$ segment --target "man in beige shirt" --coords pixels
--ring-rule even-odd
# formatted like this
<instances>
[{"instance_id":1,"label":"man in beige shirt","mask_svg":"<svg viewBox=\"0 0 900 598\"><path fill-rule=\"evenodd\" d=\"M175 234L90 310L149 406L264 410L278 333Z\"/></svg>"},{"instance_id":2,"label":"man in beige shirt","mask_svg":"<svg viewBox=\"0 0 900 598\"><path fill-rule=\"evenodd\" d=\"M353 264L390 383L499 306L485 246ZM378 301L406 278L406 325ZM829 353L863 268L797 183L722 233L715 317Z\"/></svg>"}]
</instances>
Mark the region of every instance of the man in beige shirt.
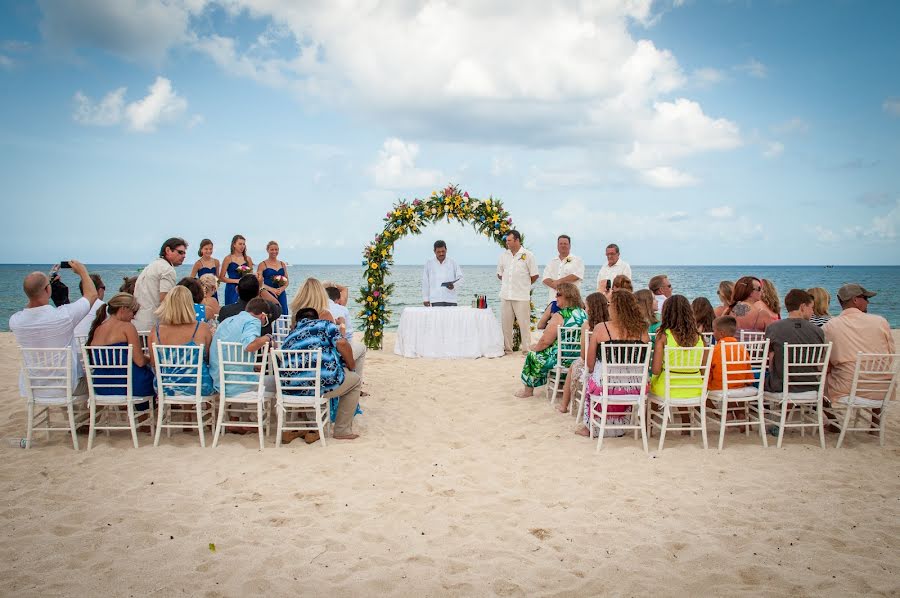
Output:
<instances>
[{"instance_id":1,"label":"man in beige shirt","mask_svg":"<svg viewBox=\"0 0 900 598\"><path fill-rule=\"evenodd\" d=\"M521 334L523 351L527 352L531 346L530 318L531 314L531 286L538 278L538 269L533 253L522 246L520 232L511 229L506 238L507 250L502 253L498 261L497 276L501 281L500 297L501 301L501 321L504 340L504 351L511 354L513 345L513 320L518 321Z\"/></svg>"},{"instance_id":2,"label":"man in beige shirt","mask_svg":"<svg viewBox=\"0 0 900 598\"><path fill-rule=\"evenodd\" d=\"M843 311L839 316L831 319L823 326L826 342L831 342L832 346L826 383L825 395L832 402L850 394L857 353L894 353L895 348L889 324L883 317L867 313L870 298L877 295L857 284L845 284L836 292Z\"/></svg>"}]
</instances>

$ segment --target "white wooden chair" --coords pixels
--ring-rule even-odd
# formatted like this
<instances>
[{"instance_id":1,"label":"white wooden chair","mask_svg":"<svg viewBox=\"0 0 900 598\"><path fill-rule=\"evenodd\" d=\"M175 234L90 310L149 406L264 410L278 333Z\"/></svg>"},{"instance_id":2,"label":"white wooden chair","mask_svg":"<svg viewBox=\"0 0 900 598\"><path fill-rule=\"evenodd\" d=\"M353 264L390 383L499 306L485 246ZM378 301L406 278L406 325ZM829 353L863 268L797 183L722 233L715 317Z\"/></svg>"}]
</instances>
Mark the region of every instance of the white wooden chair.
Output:
<instances>
[{"instance_id":1,"label":"white wooden chair","mask_svg":"<svg viewBox=\"0 0 900 598\"><path fill-rule=\"evenodd\" d=\"M105 430L108 436L110 430L130 430L134 447L139 448L137 429L139 424L149 423L152 434L154 417L153 396L133 396L132 375L132 353L133 349L131 345L125 347L117 346L82 346L83 360L88 387L89 425L88 450L92 449L97 430ZM135 404L149 402L149 409L136 415ZM121 407L125 408L126 422L116 425L122 414ZM99 425L98 416L104 417L105 425Z\"/></svg>"},{"instance_id":2,"label":"white wooden chair","mask_svg":"<svg viewBox=\"0 0 900 598\"><path fill-rule=\"evenodd\" d=\"M275 379L277 420L276 431L276 446L281 447L283 431L318 431L323 448L325 445L326 431L330 424L329 399L324 398L321 386L321 349L309 350L284 350L278 349L271 352ZM309 419L303 419L301 415L306 415Z\"/></svg>"},{"instance_id":3,"label":"white wooden chair","mask_svg":"<svg viewBox=\"0 0 900 598\"><path fill-rule=\"evenodd\" d=\"M589 408L589 428L592 437L595 428L599 429L597 452L601 449L606 429L634 430L636 439L639 431L645 453L648 452L645 419L645 403L646 399L651 345L647 343L600 343L599 350L603 394L597 398L588 392ZM630 424L608 424L608 407L611 405L631 406ZM595 405L600 405L600 414L596 413Z\"/></svg>"},{"instance_id":4,"label":"white wooden chair","mask_svg":"<svg viewBox=\"0 0 900 598\"><path fill-rule=\"evenodd\" d=\"M148 359L150 354L149 349L149 343L150 331L139 331L138 334L141 350Z\"/></svg>"},{"instance_id":5,"label":"white wooden chair","mask_svg":"<svg viewBox=\"0 0 900 598\"><path fill-rule=\"evenodd\" d=\"M666 372L664 396L660 396L650 393L647 398L652 408L649 420L650 428L657 427L660 431L658 450L662 451L667 431L674 429L680 431L700 431L704 449L708 448L706 417L706 405L711 347L674 347L666 346L664 360ZM687 409L690 417L689 423L676 423L674 419L674 409ZM677 394L685 391L696 396L685 398L673 396L673 389Z\"/></svg>"},{"instance_id":6,"label":"white wooden chair","mask_svg":"<svg viewBox=\"0 0 900 598\"><path fill-rule=\"evenodd\" d=\"M216 374L219 379L219 403L217 421L213 443L213 447L217 446L219 440L228 428L248 429L253 427L258 431L260 450L264 449L264 439L268 432L268 424L267 420L269 400L275 396L274 392L265 390L265 373L268 364L269 344L265 344L261 351L246 352L240 342L228 342L218 341L217 346L219 365L219 370ZM256 416L252 421L240 418ZM231 420L232 415L236 420Z\"/></svg>"},{"instance_id":7,"label":"white wooden chair","mask_svg":"<svg viewBox=\"0 0 900 598\"><path fill-rule=\"evenodd\" d=\"M719 434L718 449L723 450L726 428L731 427L744 427L748 436L751 426L757 426L764 447L768 447L765 425L764 390L769 340L760 341L736 342L720 342L712 349L720 354L722 367L721 376L722 390L708 390L708 398L713 407L707 407L707 413L711 419L719 425ZM756 415L755 421L751 419L751 413ZM752 404L756 409L749 409Z\"/></svg>"},{"instance_id":8,"label":"white wooden chair","mask_svg":"<svg viewBox=\"0 0 900 598\"><path fill-rule=\"evenodd\" d=\"M760 341L765 339L765 332L755 331L741 330L739 333L739 342L753 342Z\"/></svg>"},{"instance_id":9,"label":"white wooden chair","mask_svg":"<svg viewBox=\"0 0 900 598\"><path fill-rule=\"evenodd\" d=\"M20 348L23 362L22 371L27 410L26 448L30 448L34 431L46 432L48 440L52 431L64 431L70 433L74 449L78 450L77 428L87 420L87 414L84 409L88 395L73 395L73 358L71 348ZM54 408L64 410L67 416L66 424L51 421Z\"/></svg>"},{"instance_id":10,"label":"white wooden chair","mask_svg":"<svg viewBox=\"0 0 900 598\"><path fill-rule=\"evenodd\" d=\"M576 420L583 416L584 410L585 395L587 388L587 380L589 376L588 371L588 364L585 362L580 379L578 388L573 388L570 403L570 410L574 412L574 416ZM583 345L586 360L587 351L593 331L588 329L583 337Z\"/></svg>"},{"instance_id":11,"label":"white wooden chair","mask_svg":"<svg viewBox=\"0 0 900 598\"><path fill-rule=\"evenodd\" d=\"M869 354L859 352L857 356L849 395L831 399L831 405L837 414L843 411L843 418L837 417L829 421L841 429L836 448L840 448L847 432L878 432L880 447L885 445L885 432L886 410L895 393L900 375L900 354ZM869 416L866 427L858 426L860 417L863 413ZM878 418L879 424L873 423ZM854 423L851 427L851 417Z\"/></svg>"},{"instance_id":12,"label":"white wooden chair","mask_svg":"<svg viewBox=\"0 0 900 598\"><path fill-rule=\"evenodd\" d=\"M549 371L546 387L546 391L551 405L555 402L558 395L562 392L569 366L576 359L580 356L581 346L581 326L564 327L560 326L557 331L557 356L556 365Z\"/></svg>"},{"instance_id":13,"label":"white wooden chair","mask_svg":"<svg viewBox=\"0 0 900 598\"><path fill-rule=\"evenodd\" d=\"M205 428L214 429L214 409L216 394L202 396L202 382L204 346L164 345L157 344L153 345L158 394L157 417L154 446L158 446L162 429L166 429L167 437L171 436L171 429L189 428L198 430L201 447L205 447ZM194 414L196 419L191 420L186 416ZM176 414L182 416L180 420L175 419ZM193 407L193 411L188 408Z\"/></svg>"},{"instance_id":14,"label":"white wooden chair","mask_svg":"<svg viewBox=\"0 0 900 598\"><path fill-rule=\"evenodd\" d=\"M702 332L701 335L705 345L708 346L712 346L715 340L713 332Z\"/></svg>"},{"instance_id":15,"label":"white wooden chair","mask_svg":"<svg viewBox=\"0 0 900 598\"><path fill-rule=\"evenodd\" d=\"M283 315L273 321L272 325L273 349L280 349L283 342L290 332L290 315Z\"/></svg>"},{"instance_id":16,"label":"white wooden chair","mask_svg":"<svg viewBox=\"0 0 900 598\"><path fill-rule=\"evenodd\" d=\"M784 344L783 388L782 392L765 392L764 397L768 403L765 422L778 426L777 448L781 448L786 428L800 428L802 437L807 427L818 428L821 448L825 449L823 400L826 372L832 346L830 342L826 344ZM780 418L776 419L774 415L775 411L780 412ZM815 416L809 415L808 410L815 410ZM795 414L799 417L797 421L792 420Z\"/></svg>"}]
</instances>

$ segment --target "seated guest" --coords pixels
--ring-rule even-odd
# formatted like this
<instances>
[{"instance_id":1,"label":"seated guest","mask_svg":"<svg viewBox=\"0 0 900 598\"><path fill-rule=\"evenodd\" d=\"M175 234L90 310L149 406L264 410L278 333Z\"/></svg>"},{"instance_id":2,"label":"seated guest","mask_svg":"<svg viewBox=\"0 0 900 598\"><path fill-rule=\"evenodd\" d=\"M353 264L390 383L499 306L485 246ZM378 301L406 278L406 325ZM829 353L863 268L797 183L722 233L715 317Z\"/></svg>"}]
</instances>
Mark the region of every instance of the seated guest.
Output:
<instances>
[{"instance_id":1,"label":"seated guest","mask_svg":"<svg viewBox=\"0 0 900 598\"><path fill-rule=\"evenodd\" d=\"M868 313L869 299L876 296L875 292L869 291L857 284L847 284L838 289L837 296L842 309L841 313L827 322L822 328L826 341L832 342L825 392L830 402L849 395L851 387L857 353L895 353L895 346L890 327L883 317Z\"/></svg>"},{"instance_id":2,"label":"seated guest","mask_svg":"<svg viewBox=\"0 0 900 598\"><path fill-rule=\"evenodd\" d=\"M149 341L151 364L155 364L155 353L153 348L156 344L184 346L204 346L201 378L201 394L205 396L214 393L213 383L209 368L209 350L212 338L212 331L208 324L197 321L193 306L193 299L189 290L183 286L176 286L167 293L162 303L154 314L159 322L151 329Z\"/></svg>"},{"instance_id":3,"label":"seated guest","mask_svg":"<svg viewBox=\"0 0 900 598\"><path fill-rule=\"evenodd\" d=\"M821 327L832 318L829 312L829 306L830 300L828 291L821 287L816 287L806 290L814 298L813 315L809 320L814 324Z\"/></svg>"},{"instance_id":4,"label":"seated guest","mask_svg":"<svg viewBox=\"0 0 900 598\"><path fill-rule=\"evenodd\" d=\"M722 347L718 346L719 343L736 343L733 345L725 345L727 361L734 370L748 370L740 372L729 373L729 390L751 385L756 379L750 369L750 356L744 347L735 336L737 325L734 316L722 316L714 319L712 329L717 345L713 350L710 367L708 390L715 391L721 391L724 387L724 370L725 366L723 362Z\"/></svg>"},{"instance_id":5,"label":"seated guest","mask_svg":"<svg viewBox=\"0 0 900 598\"><path fill-rule=\"evenodd\" d=\"M587 382L587 393L593 396L599 396L603 394L602 370L598 350L600 343L614 344L649 343L648 324L643 312L633 294L624 290L617 290L612 292L611 300L609 304L609 320L595 325L586 353L586 365L589 375ZM622 405L608 405L608 424L626 424L628 417L621 414L630 411L630 407ZM589 436L590 403L586 399L583 416L583 425L575 433L584 436ZM609 435L614 436L623 435L625 431L613 430ZM600 414L600 408L597 404L596 413ZM639 386L634 392L639 392Z\"/></svg>"},{"instance_id":6,"label":"seated guest","mask_svg":"<svg viewBox=\"0 0 900 598\"><path fill-rule=\"evenodd\" d=\"M649 289L641 289L634 293L636 299L641 310L649 324L648 333L655 334L660 324L655 311L656 302L652 293Z\"/></svg>"},{"instance_id":7,"label":"seated guest","mask_svg":"<svg viewBox=\"0 0 900 598\"><path fill-rule=\"evenodd\" d=\"M611 291L620 290L624 290L629 292L633 292L633 286L632 282L630 278L624 275L620 274L615 277L612 282L612 286Z\"/></svg>"},{"instance_id":8,"label":"seated guest","mask_svg":"<svg viewBox=\"0 0 900 598\"><path fill-rule=\"evenodd\" d=\"M788 318L769 324L765 331L765 336L770 340L769 351L769 366L764 388L769 392L783 392L784 363L784 344L820 344L825 342L825 336L822 329L809 322L812 312L813 299L811 295L802 289L791 289L785 297L785 305L788 311ZM798 385L795 389L792 384L791 392L803 392L817 389L816 385Z\"/></svg>"},{"instance_id":9,"label":"seated guest","mask_svg":"<svg viewBox=\"0 0 900 598\"><path fill-rule=\"evenodd\" d=\"M107 303L100 303L96 316L90 327L86 345L93 347L103 346L132 347L132 362L131 366L132 384L132 395L136 397L154 396L154 374L149 365L149 359L144 355L138 332L132 322L139 308L137 301L132 295L125 293L118 293ZM100 386L96 388L97 394L118 394L119 389ZM107 379L105 384L125 384L123 380ZM140 410L149 409L149 403L145 402L135 406ZM114 371L104 371L103 375L115 375ZM124 369L120 373L125 376Z\"/></svg>"},{"instance_id":10,"label":"seated guest","mask_svg":"<svg viewBox=\"0 0 900 598\"><path fill-rule=\"evenodd\" d=\"M87 387L76 351L77 347L74 337L74 331L79 322L88 314L98 295L93 281L90 277L86 268L81 262L69 260L73 272L80 277L84 295L76 302L55 307L50 305L51 287L49 277L42 272L33 272L24 278L23 289L28 301L25 309L15 313L9 318L9 328L14 334L18 345L24 348L72 348L73 388L73 395L83 395L87 393ZM22 396L26 395L24 375L20 377L20 389Z\"/></svg>"},{"instance_id":11,"label":"seated guest","mask_svg":"<svg viewBox=\"0 0 900 598\"><path fill-rule=\"evenodd\" d=\"M123 277L123 282L119 289L119 292L127 293L133 295L135 290L136 283L138 276L133 276L129 277L125 276L127 277Z\"/></svg>"},{"instance_id":12,"label":"seated guest","mask_svg":"<svg viewBox=\"0 0 900 598\"><path fill-rule=\"evenodd\" d=\"M202 303L204 307L207 321L216 319L220 310L220 305L216 297L218 286L218 280L216 276L207 273L202 275L199 280L204 296Z\"/></svg>"},{"instance_id":13,"label":"seated guest","mask_svg":"<svg viewBox=\"0 0 900 598\"><path fill-rule=\"evenodd\" d=\"M561 327L580 327L587 318L587 314L584 310L579 290L577 286L571 283L560 283L557 288L556 297L559 312L553 315L542 336L527 354L521 376L524 387L514 395L520 398L533 396L533 388L546 384L548 375L551 369L556 366L558 330ZM571 363L564 363L563 366L568 367Z\"/></svg>"},{"instance_id":14,"label":"seated guest","mask_svg":"<svg viewBox=\"0 0 900 598\"><path fill-rule=\"evenodd\" d=\"M562 401L558 409L562 413L567 413L572 394L581 388L585 362L588 338L587 332L594 329L598 324L609 320L608 302L605 293L596 292L589 294L585 301L588 317L582 326L581 347L580 357L575 360L569 368L563 391Z\"/></svg>"},{"instance_id":15,"label":"seated guest","mask_svg":"<svg viewBox=\"0 0 900 598\"><path fill-rule=\"evenodd\" d=\"M219 372L218 342L224 342L241 343L245 352L254 353L272 340L271 334L262 335L261 330L263 325L268 324L267 303L263 298L255 297L248 302L244 311L223 321L216 329L212 339L209 362L213 377L213 385L216 392L221 392ZM251 390L249 386L235 385L229 387L226 396L233 396ZM270 390L274 389L274 377L266 376L266 386ZM244 366L229 366L229 369L238 369ZM232 374L237 379L243 379L240 374ZM248 371L252 371L253 365L247 365Z\"/></svg>"},{"instance_id":16,"label":"seated guest","mask_svg":"<svg viewBox=\"0 0 900 598\"><path fill-rule=\"evenodd\" d=\"M709 300L704 297L696 297L691 304L692 312L697 324L698 332L703 333L713 333L713 321L715 317L713 308Z\"/></svg>"},{"instance_id":17,"label":"seated guest","mask_svg":"<svg viewBox=\"0 0 900 598\"><path fill-rule=\"evenodd\" d=\"M206 322L207 320L203 300L205 296L202 287L197 279L192 277L183 277L176 285L186 287L191 293L194 305L195 316L198 322Z\"/></svg>"},{"instance_id":18,"label":"seated guest","mask_svg":"<svg viewBox=\"0 0 900 598\"><path fill-rule=\"evenodd\" d=\"M674 295L665 302L661 316L661 325L656 335L652 360L652 366L651 393L661 397L665 395L665 390L667 374L667 365L665 361L665 347L703 347L704 343L697 329L691 306L686 297L679 295ZM692 388L680 389L671 387L671 398L691 398L699 396L701 392L701 388ZM702 379L698 371L696 381L689 379L682 379L680 383L686 385L700 384ZM688 418L689 414L683 414L682 419Z\"/></svg>"},{"instance_id":19,"label":"seated guest","mask_svg":"<svg viewBox=\"0 0 900 598\"><path fill-rule=\"evenodd\" d=\"M358 434L352 433L352 421L358 407L361 383L360 377L352 370L355 366L352 349L346 339L341 337L338 326L331 321L321 319L314 308L302 308L294 312L297 321L294 329L282 343L282 350L322 350L321 377L321 387L324 397L337 399L337 409L332 408L333 430L333 438L351 440L358 438ZM299 432L283 432L283 442L288 442L299 436ZM300 375L312 373L301 372Z\"/></svg>"},{"instance_id":20,"label":"seated guest","mask_svg":"<svg viewBox=\"0 0 900 598\"><path fill-rule=\"evenodd\" d=\"M717 296L721 304L714 308L715 317L723 316L730 304L734 287L734 283L731 281L724 280L719 283L717 292Z\"/></svg>"},{"instance_id":21,"label":"seated guest","mask_svg":"<svg viewBox=\"0 0 900 598\"><path fill-rule=\"evenodd\" d=\"M104 304L105 286L101 278L98 274L89 274L97 290L98 298L93 304L88 314L76 327L74 333L76 337L87 337L99 307ZM79 281L79 292L84 296L84 289L83 284Z\"/></svg>"},{"instance_id":22,"label":"seated guest","mask_svg":"<svg viewBox=\"0 0 900 598\"><path fill-rule=\"evenodd\" d=\"M672 286L667 276L665 275L656 275L649 280L648 285L649 290L653 293L656 304L656 312L661 313L664 302L670 297L672 296Z\"/></svg>"},{"instance_id":23,"label":"seated guest","mask_svg":"<svg viewBox=\"0 0 900 598\"><path fill-rule=\"evenodd\" d=\"M227 319L244 311L248 302L254 298L259 297L266 299L261 293L261 289L259 281L255 275L251 274L247 274L240 279L237 284L237 292L238 298L237 302L221 307L218 315L219 325ZM277 302L267 301L267 306L268 324L262 327L262 335L272 334L272 323L279 318L282 314L280 306Z\"/></svg>"},{"instance_id":24,"label":"seated guest","mask_svg":"<svg viewBox=\"0 0 900 598\"><path fill-rule=\"evenodd\" d=\"M351 315L346 305L348 295L347 288L332 282L324 283L326 292L329 298L329 310L334 316L343 336L351 345L356 366L354 370L362 380L367 348L364 343L354 339ZM361 393L364 397L366 393Z\"/></svg>"},{"instance_id":25,"label":"seated guest","mask_svg":"<svg viewBox=\"0 0 900 598\"><path fill-rule=\"evenodd\" d=\"M296 314L301 308L308 307L314 309L319 315L319 319L325 320L334 323L335 320L333 315L329 310L328 296L322 283L317 278L308 278L303 284L289 304L290 312Z\"/></svg>"},{"instance_id":26,"label":"seated guest","mask_svg":"<svg viewBox=\"0 0 900 598\"><path fill-rule=\"evenodd\" d=\"M732 295L732 300L724 314L734 316L737 322L738 330L755 331L765 331L767 326L775 320L772 314L766 309L761 309L758 304L760 300L762 291L762 285L759 279L752 277L746 276L739 279L735 284Z\"/></svg>"},{"instance_id":27,"label":"seated guest","mask_svg":"<svg viewBox=\"0 0 900 598\"><path fill-rule=\"evenodd\" d=\"M777 290L771 280L765 279L760 280L761 288L761 296L757 306L764 311L768 312L774 322L780 319L781 306Z\"/></svg>"}]
</instances>

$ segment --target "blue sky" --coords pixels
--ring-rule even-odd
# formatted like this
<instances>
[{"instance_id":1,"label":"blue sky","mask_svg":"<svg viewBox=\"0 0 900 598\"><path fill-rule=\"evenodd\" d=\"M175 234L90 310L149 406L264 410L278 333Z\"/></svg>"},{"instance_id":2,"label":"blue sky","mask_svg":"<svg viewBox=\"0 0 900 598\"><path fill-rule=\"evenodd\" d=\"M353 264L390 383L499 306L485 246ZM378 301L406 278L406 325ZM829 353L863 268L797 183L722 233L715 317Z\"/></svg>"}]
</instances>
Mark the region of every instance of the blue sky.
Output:
<instances>
[{"instance_id":1,"label":"blue sky","mask_svg":"<svg viewBox=\"0 0 900 598\"><path fill-rule=\"evenodd\" d=\"M452 182L477 197L501 197L541 263L552 257L558 233L573 236L573 252L598 265L607 242L619 242L625 259L635 264L900 264L900 213L900 2L611 0L600 2L295 2L291 0L85 0L75 3L44 0L0 5L0 174L3 179L5 262L50 262L69 256L93 263L147 262L167 236L184 236L195 250L201 237L213 238L220 259L235 232L247 237L251 256L261 260L267 240L278 240L285 260L297 264L356 263L364 243L380 231L382 215L396 199L422 197ZM495 263L497 247L457 225L443 224L397 243L396 263L420 263L429 256L432 240L443 237L460 263Z\"/></svg>"}]
</instances>

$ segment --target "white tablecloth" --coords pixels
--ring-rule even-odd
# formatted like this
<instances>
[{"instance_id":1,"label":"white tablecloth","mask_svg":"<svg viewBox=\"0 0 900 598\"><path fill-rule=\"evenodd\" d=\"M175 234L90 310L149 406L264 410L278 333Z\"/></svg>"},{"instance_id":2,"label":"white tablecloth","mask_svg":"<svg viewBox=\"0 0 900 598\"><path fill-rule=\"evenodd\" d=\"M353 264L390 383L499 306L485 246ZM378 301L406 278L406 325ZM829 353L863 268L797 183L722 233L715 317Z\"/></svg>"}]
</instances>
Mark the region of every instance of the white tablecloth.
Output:
<instances>
[{"instance_id":1,"label":"white tablecloth","mask_svg":"<svg viewBox=\"0 0 900 598\"><path fill-rule=\"evenodd\" d=\"M477 309L470 307L407 307L402 311L394 352L405 357L458 358L503 357L503 339L500 326L491 309Z\"/></svg>"}]
</instances>

